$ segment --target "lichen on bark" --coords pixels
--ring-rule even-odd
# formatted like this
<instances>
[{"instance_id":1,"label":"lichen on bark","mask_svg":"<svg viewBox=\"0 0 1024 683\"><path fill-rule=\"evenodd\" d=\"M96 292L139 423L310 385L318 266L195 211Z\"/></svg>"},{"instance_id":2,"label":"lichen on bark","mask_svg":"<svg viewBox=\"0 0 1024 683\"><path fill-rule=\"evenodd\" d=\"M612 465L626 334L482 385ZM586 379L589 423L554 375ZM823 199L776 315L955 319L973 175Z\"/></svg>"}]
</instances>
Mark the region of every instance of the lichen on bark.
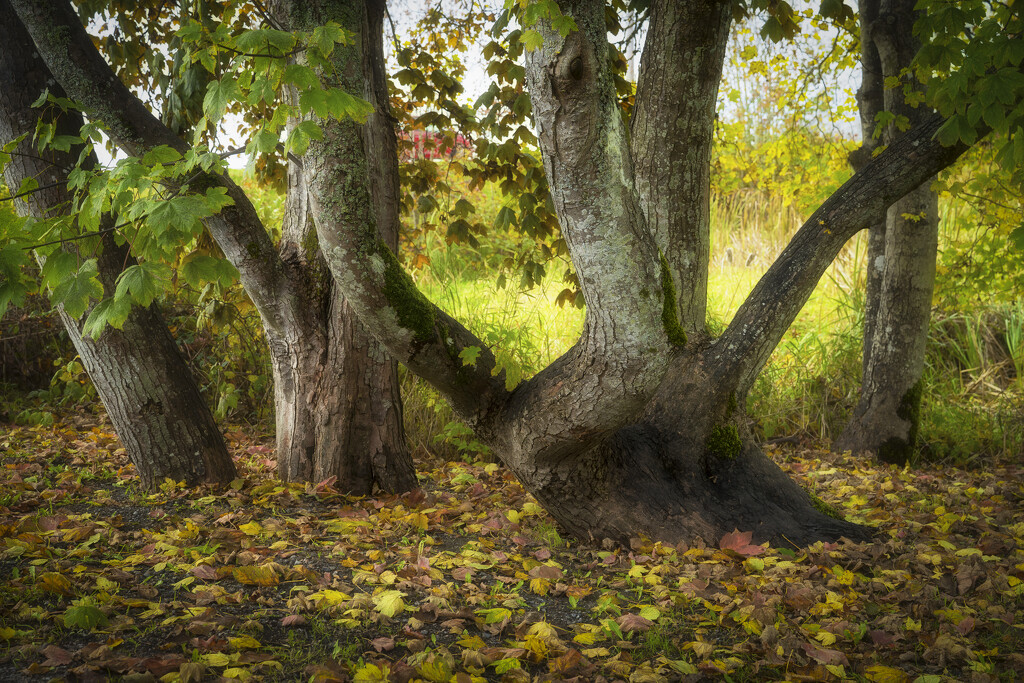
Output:
<instances>
[{"instance_id":1,"label":"lichen on bark","mask_svg":"<svg viewBox=\"0 0 1024 683\"><path fill-rule=\"evenodd\" d=\"M413 332L414 340L421 342L426 342L434 338L436 319L434 307L416 287L411 278L403 269L392 251L383 241L379 239L376 255L384 261L384 294L390 306L395 309L400 325Z\"/></svg>"}]
</instances>

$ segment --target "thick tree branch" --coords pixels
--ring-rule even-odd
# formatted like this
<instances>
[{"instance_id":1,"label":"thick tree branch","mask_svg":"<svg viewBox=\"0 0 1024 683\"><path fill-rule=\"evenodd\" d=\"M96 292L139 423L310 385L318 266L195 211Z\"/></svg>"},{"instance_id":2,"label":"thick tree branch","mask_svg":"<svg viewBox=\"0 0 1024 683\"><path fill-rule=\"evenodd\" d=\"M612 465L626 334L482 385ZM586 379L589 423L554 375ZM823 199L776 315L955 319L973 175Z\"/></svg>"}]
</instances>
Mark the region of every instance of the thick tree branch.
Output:
<instances>
[{"instance_id":1,"label":"thick tree branch","mask_svg":"<svg viewBox=\"0 0 1024 683\"><path fill-rule=\"evenodd\" d=\"M184 154L190 147L147 110L143 103L121 82L93 44L72 7L66 0L39 3L28 0L11 0L12 5L30 34L44 60L69 97L83 104L90 116L104 122L114 142L130 154L138 156L159 145L167 145ZM228 259L239 271L243 286L262 316L265 325L273 329L285 329L293 319L302 316L301 306L283 307L282 302L295 302L295 297L280 295L289 285L284 266L252 203L241 189L225 175L205 173L191 186L193 190L201 192L208 187L223 186L235 203L204 222Z\"/></svg>"},{"instance_id":2,"label":"thick tree branch","mask_svg":"<svg viewBox=\"0 0 1024 683\"><path fill-rule=\"evenodd\" d=\"M652 4L631 126L631 139L638 190L648 224L669 265L675 287L678 317L689 335L702 333L705 325L710 237L710 166L716 105L731 17L731 2L720 0L655 0Z\"/></svg>"},{"instance_id":3,"label":"thick tree branch","mask_svg":"<svg viewBox=\"0 0 1024 683\"><path fill-rule=\"evenodd\" d=\"M726 331L707 352L712 372L742 390L749 387L809 297L820 278L844 245L854 234L884 219L887 208L894 202L951 164L968 149L962 142L950 147L943 147L934 136L946 119L935 114L897 139L828 198L803 225L742 305Z\"/></svg>"}]
</instances>

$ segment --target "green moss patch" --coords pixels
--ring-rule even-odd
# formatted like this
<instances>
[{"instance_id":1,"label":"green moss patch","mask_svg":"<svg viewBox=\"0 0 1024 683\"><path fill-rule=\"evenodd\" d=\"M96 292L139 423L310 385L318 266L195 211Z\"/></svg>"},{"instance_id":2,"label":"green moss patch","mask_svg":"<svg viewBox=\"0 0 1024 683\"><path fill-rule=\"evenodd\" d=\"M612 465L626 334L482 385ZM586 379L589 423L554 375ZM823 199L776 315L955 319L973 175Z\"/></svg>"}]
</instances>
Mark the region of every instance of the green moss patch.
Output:
<instances>
[{"instance_id":1,"label":"green moss patch","mask_svg":"<svg viewBox=\"0 0 1024 683\"><path fill-rule=\"evenodd\" d=\"M426 342L434 338L436 318L434 307L416 287L411 278L402 268L394 254L382 240L378 244L378 254L385 262L384 279L384 292L388 302L395 310L400 324L413 332L414 339L419 342Z\"/></svg>"},{"instance_id":2,"label":"green moss patch","mask_svg":"<svg viewBox=\"0 0 1024 683\"><path fill-rule=\"evenodd\" d=\"M664 297L662 315L663 326L670 343L679 347L685 346L687 342L687 336L685 331L679 323L677 312L677 300L670 269L666 258L661 254L661 281Z\"/></svg>"}]
</instances>

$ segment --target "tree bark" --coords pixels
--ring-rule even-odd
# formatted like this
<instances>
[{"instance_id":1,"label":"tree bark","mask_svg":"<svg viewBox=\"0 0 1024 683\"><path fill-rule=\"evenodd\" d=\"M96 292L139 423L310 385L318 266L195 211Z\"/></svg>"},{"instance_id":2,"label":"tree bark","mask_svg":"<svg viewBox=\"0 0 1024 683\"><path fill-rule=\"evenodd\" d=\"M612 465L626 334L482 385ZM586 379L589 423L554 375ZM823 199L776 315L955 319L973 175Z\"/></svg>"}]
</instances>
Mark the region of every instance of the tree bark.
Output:
<instances>
[{"instance_id":1,"label":"tree bark","mask_svg":"<svg viewBox=\"0 0 1024 683\"><path fill-rule=\"evenodd\" d=\"M904 464L912 457L918 433L922 375L934 285L938 229L938 199L930 189L932 177L890 207L884 229L875 228L870 240L864 350L864 372L860 399L851 419L833 447L839 451L870 452L885 462ZM870 43L865 46L865 52L874 51L881 67L881 78L900 79L905 87L912 88L917 84L913 77L903 75L920 46L911 36L915 16L913 0L881 0L875 17L861 15ZM902 86L884 91L884 102L878 103L878 88L869 89L873 96L861 98L862 119L880 107L915 124L933 114L926 108L907 105ZM883 142L890 143L900 134L892 123L883 134ZM878 79L876 73L865 71L865 79Z\"/></svg>"},{"instance_id":2,"label":"tree bark","mask_svg":"<svg viewBox=\"0 0 1024 683\"><path fill-rule=\"evenodd\" d=\"M224 186L235 203L207 221L206 227L240 275L243 286L259 312L269 347L275 381L275 405L279 475L287 481L335 479L335 487L356 494L369 494L378 489L396 493L416 486L415 473L403 430L396 369L358 328L326 276L318 246L307 227L305 185L297 179L290 188L288 208L294 212L279 249L273 245L248 196L225 175L201 174L191 182L193 188ZM84 104L93 116L109 125L112 139L129 154L140 154L163 143L184 152L189 146L153 116L118 79L94 47L70 6L63 1L41 5L14 0L13 5L29 30L41 54L72 98Z\"/></svg>"},{"instance_id":3,"label":"tree bark","mask_svg":"<svg viewBox=\"0 0 1024 683\"><path fill-rule=\"evenodd\" d=\"M731 20L731 2L720 0L685 1L656 0L652 4L631 126L631 139L636 171L636 183L649 227L671 270L679 321L690 336L704 334L710 246L710 168L716 105Z\"/></svg>"},{"instance_id":4,"label":"tree bark","mask_svg":"<svg viewBox=\"0 0 1024 683\"><path fill-rule=\"evenodd\" d=\"M156 304L133 309L121 330L107 328L97 340L81 335L81 323L58 306L59 315L145 488L152 489L168 478L188 484L225 483L236 477L234 465L212 415ZM37 178L42 189L15 203L19 211L41 219L62 214L69 202L66 169L73 167L81 150L36 152L29 141L44 110L30 106L48 86L52 93L63 96L33 48L32 42L6 0L0 0L0 139L5 141L30 133L6 169L7 187L18 188L25 178ZM108 297L114 294L117 276L133 259L106 233L97 260L99 276ZM62 134L76 135L82 124L80 116L65 112L56 121ZM95 156L86 162L95 165Z\"/></svg>"}]
</instances>

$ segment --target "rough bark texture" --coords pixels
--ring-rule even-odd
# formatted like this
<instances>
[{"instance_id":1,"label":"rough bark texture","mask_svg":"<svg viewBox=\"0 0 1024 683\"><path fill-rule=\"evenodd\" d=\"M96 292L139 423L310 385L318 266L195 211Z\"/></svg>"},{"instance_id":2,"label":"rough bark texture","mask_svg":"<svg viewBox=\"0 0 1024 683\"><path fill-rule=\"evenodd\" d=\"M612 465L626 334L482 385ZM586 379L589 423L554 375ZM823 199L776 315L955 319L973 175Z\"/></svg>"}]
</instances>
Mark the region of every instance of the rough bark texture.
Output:
<instances>
[{"instance_id":1,"label":"rough bark texture","mask_svg":"<svg viewBox=\"0 0 1024 683\"><path fill-rule=\"evenodd\" d=\"M855 171L859 170L871 159L881 140L875 135L877 114L885 109L884 76L880 57L874 39L873 28L878 18L879 0L863 0L859 3L862 82L857 94L857 99L862 131L862 145L848 156ZM864 341L862 375L866 374L879 301L884 263L886 222L884 218L869 228L866 272Z\"/></svg>"},{"instance_id":2,"label":"rough bark texture","mask_svg":"<svg viewBox=\"0 0 1024 683\"><path fill-rule=\"evenodd\" d=\"M278 251L248 198L226 175L204 174L192 180L193 189L224 185L235 202L205 224L225 255L240 272L242 284L260 314L271 353L275 387L279 474L284 480L322 480L334 477L338 489L365 495L377 488L393 493L410 489L417 481L404 435L396 369L364 334L360 334L326 276L316 240L308 228L306 197L301 175L294 175L287 208L293 213ZM139 154L164 143L184 152L188 145L150 113L116 77L93 45L67 2L37 4L14 0L15 8L28 27L39 50L69 95L85 105L93 116L107 124L116 143L131 154Z\"/></svg>"},{"instance_id":3,"label":"rough bark texture","mask_svg":"<svg viewBox=\"0 0 1024 683\"><path fill-rule=\"evenodd\" d=\"M649 24L637 89L636 104L631 123L631 137L637 186L648 225L669 265L676 294L677 316L689 336L702 334L705 326L710 238L710 166L716 103L731 18L731 2L720 0L685 1L657 0L651 4Z\"/></svg>"},{"instance_id":4,"label":"rough bark texture","mask_svg":"<svg viewBox=\"0 0 1024 683\"><path fill-rule=\"evenodd\" d=\"M922 374L934 284L938 226L938 202L929 179L890 207L884 231L876 231L870 242L864 353L864 374L860 399L852 418L835 444L836 450L866 451L877 455L882 461L903 464L912 456L918 430ZM883 78L899 78L919 47L911 32L915 17L913 0L881 0L876 18L862 17L881 66ZM932 115L926 108L906 105L902 87L885 90L884 109L908 119L912 125ZM884 132L883 141L889 144L900 135L893 124ZM878 107L878 102L864 98L861 105L869 111ZM912 75L902 79L911 88L915 86ZM878 78L873 72L865 77Z\"/></svg>"},{"instance_id":5,"label":"rough bark texture","mask_svg":"<svg viewBox=\"0 0 1024 683\"><path fill-rule=\"evenodd\" d=\"M157 304L133 310L120 331L109 327L96 339L81 336L81 320L76 320L59 307L60 317L145 488L153 488L168 478L189 484L229 482L235 475L234 465L211 413L164 322ZM73 166L81 150L36 152L29 141L43 110L30 107L46 87L62 96L6 0L0 0L0 140L8 141L26 132L30 134L6 170L7 185L16 189L24 178L35 177L43 189L16 203L18 210L40 218L61 215L70 199L66 189L67 169ZM107 296L113 295L117 275L132 262L130 255L106 233L98 257L99 276ZM80 116L66 113L57 122L62 134L76 134L82 123Z\"/></svg>"}]
</instances>

